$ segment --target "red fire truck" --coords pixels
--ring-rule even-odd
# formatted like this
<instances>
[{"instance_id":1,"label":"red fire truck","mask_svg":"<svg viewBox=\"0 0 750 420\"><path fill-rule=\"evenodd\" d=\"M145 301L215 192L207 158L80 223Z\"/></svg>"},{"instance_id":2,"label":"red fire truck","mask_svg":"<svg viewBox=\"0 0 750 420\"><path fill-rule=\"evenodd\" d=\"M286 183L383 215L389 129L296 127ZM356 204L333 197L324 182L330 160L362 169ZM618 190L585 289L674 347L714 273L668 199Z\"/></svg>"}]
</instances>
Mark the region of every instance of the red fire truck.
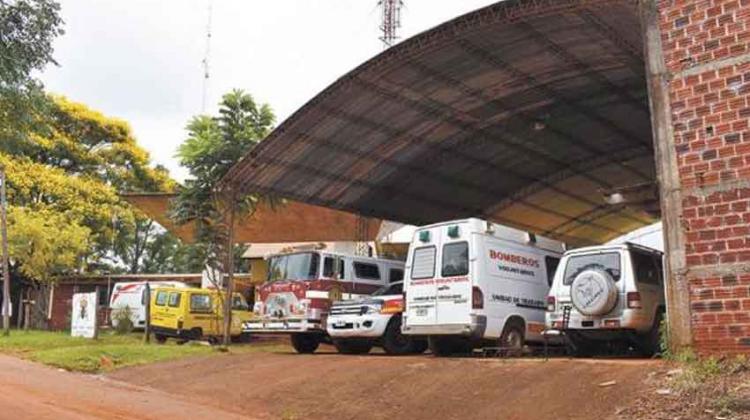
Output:
<instances>
[{"instance_id":1,"label":"red fire truck","mask_svg":"<svg viewBox=\"0 0 750 420\"><path fill-rule=\"evenodd\" d=\"M403 280L404 262L398 261L339 254L315 250L315 251L294 252L275 255L269 258L267 281L256 292L256 301L254 307L257 318L245 323L243 330L252 334L279 333L290 334L293 347L300 353L313 353L321 342L331 342L326 330L326 321L332 302L370 295L384 285Z\"/></svg>"}]
</instances>

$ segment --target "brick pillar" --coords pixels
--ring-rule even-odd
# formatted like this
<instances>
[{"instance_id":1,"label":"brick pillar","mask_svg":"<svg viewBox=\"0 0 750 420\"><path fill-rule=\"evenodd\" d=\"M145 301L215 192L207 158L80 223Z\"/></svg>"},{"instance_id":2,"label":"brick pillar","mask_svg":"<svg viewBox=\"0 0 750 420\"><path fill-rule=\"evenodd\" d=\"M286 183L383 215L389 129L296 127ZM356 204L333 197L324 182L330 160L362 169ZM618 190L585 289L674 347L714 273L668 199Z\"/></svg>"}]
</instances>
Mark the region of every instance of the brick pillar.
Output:
<instances>
[{"instance_id":1,"label":"brick pillar","mask_svg":"<svg viewBox=\"0 0 750 420\"><path fill-rule=\"evenodd\" d=\"M750 179L750 0L644 0L643 8L655 10L652 28L657 27L660 34L659 45L646 39L655 140L668 250L673 251L668 290L670 304L683 303L674 309L678 323L690 330L686 333L678 333L676 339L684 344L690 344L701 353L750 353ZM646 34L648 30L648 11L642 11ZM659 103L659 88L665 94L663 103Z\"/></svg>"}]
</instances>

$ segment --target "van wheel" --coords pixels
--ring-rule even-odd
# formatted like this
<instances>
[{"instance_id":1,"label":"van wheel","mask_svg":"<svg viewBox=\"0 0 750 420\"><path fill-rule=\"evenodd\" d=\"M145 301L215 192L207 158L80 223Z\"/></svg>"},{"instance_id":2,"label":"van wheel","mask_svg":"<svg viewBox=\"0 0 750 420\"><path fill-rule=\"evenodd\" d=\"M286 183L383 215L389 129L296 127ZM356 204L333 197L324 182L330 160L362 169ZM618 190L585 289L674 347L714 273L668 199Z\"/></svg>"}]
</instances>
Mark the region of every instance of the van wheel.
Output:
<instances>
[{"instance_id":1,"label":"van wheel","mask_svg":"<svg viewBox=\"0 0 750 420\"><path fill-rule=\"evenodd\" d=\"M520 351L522 350L525 342L525 335L523 326L516 322L506 324L499 340L499 346L502 348Z\"/></svg>"},{"instance_id":2,"label":"van wheel","mask_svg":"<svg viewBox=\"0 0 750 420\"><path fill-rule=\"evenodd\" d=\"M333 343L338 352L342 354L365 354L369 352L373 346L372 340L360 339L334 339Z\"/></svg>"},{"instance_id":3,"label":"van wheel","mask_svg":"<svg viewBox=\"0 0 750 420\"><path fill-rule=\"evenodd\" d=\"M401 331L401 316L394 316L389 322L386 328L383 338L383 348L387 354L396 355L401 355L415 352L415 340L411 337L403 335Z\"/></svg>"},{"instance_id":4,"label":"van wheel","mask_svg":"<svg viewBox=\"0 0 750 420\"><path fill-rule=\"evenodd\" d=\"M158 344L162 344L166 343L167 339L168 338L164 335L160 334L154 334L154 337L156 341Z\"/></svg>"},{"instance_id":5,"label":"van wheel","mask_svg":"<svg viewBox=\"0 0 750 420\"><path fill-rule=\"evenodd\" d=\"M319 345L319 340L317 336L310 334L295 333L291 335L291 343L293 347L298 353L303 354L310 354L315 352Z\"/></svg>"}]
</instances>

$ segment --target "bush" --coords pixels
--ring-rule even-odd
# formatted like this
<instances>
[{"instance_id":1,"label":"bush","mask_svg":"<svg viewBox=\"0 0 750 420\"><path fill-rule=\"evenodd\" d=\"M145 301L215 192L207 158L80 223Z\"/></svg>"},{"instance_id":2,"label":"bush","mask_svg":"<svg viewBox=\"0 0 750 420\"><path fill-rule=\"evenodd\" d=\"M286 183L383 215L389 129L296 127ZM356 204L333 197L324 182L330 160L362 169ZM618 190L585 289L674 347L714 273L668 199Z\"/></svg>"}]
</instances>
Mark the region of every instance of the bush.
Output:
<instances>
[{"instance_id":1,"label":"bush","mask_svg":"<svg viewBox=\"0 0 750 420\"><path fill-rule=\"evenodd\" d=\"M119 335L123 335L131 333L134 329L134 325L131 317L132 315L132 310L127 306L124 307L113 312L112 316L115 332Z\"/></svg>"}]
</instances>

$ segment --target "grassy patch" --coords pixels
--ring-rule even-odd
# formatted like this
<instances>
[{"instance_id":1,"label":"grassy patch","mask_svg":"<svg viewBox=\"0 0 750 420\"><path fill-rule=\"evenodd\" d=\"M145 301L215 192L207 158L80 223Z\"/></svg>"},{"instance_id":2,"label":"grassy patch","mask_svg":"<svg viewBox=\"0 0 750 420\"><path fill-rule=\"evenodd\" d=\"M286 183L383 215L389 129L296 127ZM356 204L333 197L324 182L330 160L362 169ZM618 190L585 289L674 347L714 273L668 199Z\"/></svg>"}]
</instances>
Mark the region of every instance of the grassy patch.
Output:
<instances>
[{"instance_id":1,"label":"grassy patch","mask_svg":"<svg viewBox=\"0 0 750 420\"><path fill-rule=\"evenodd\" d=\"M64 369L92 373L111 370L122 367L193 356L217 355L224 354L208 346L196 343L188 343L184 345L177 345L171 340L166 344L161 345L153 343L149 345L143 344L142 334L118 335L104 332L97 340L72 337L67 333L40 331L14 331L9 338L0 336L0 353L10 354ZM231 347L230 353L240 353L256 351L275 351L276 347L265 345L244 345Z\"/></svg>"}]
</instances>

